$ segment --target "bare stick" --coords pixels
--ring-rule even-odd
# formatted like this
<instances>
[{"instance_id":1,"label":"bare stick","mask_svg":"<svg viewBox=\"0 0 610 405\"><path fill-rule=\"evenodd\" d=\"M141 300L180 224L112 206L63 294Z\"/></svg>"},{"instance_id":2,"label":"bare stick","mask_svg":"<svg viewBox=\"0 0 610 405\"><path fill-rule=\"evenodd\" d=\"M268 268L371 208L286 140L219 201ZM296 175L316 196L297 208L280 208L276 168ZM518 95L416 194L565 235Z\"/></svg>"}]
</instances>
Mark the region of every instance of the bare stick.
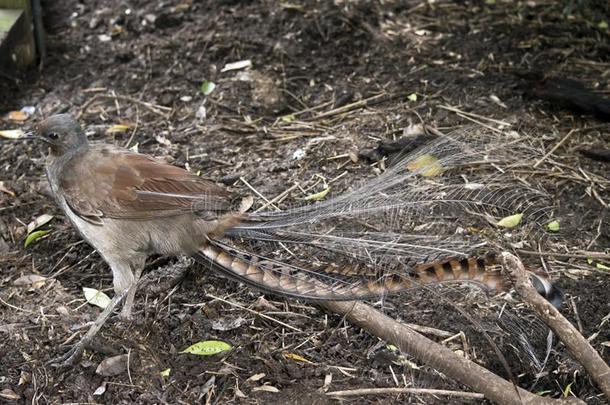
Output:
<instances>
[{"instance_id":1,"label":"bare stick","mask_svg":"<svg viewBox=\"0 0 610 405\"><path fill-rule=\"evenodd\" d=\"M261 317L267 319L271 321L279 324L286 328L291 329L298 332L303 332L303 331L295 327L278 320L265 314L251 309L236 303L228 301L224 299L210 294L205 294L210 298L217 300L238 308L248 311Z\"/></svg>"},{"instance_id":2,"label":"bare stick","mask_svg":"<svg viewBox=\"0 0 610 405\"><path fill-rule=\"evenodd\" d=\"M577 130L573 129L569 131L567 135L563 138L548 152L540 159L533 165L533 168L536 168L544 161L554 152L562 145L568 140L567 139Z\"/></svg>"},{"instance_id":3,"label":"bare stick","mask_svg":"<svg viewBox=\"0 0 610 405\"><path fill-rule=\"evenodd\" d=\"M280 200L288 194L299 186L299 185L300 184L296 183L295 184L278 195L264 204L264 205L254 211L256 213L265 209L269 206L272 205Z\"/></svg>"},{"instance_id":4,"label":"bare stick","mask_svg":"<svg viewBox=\"0 0 610 405\"><path fill-rule=\"evenodd\" d=\"M546 252L542 252L526 250L517 250L517 253L522 254L537 256L563 257L568 258L596 259L610 259L610 254L602 252L584 252L580 254L576 253Z\"/></svg>"},{"instance_id":5,"label":"bare stick","mask_svg":"<svg viewBox=\"0 0 610 405\"><path fill-rule=\"evenodd\" d=\"M342 315L351 323L386 341L394 344L405 353L412 355L423 362L453 379L468 386L475 391L481 393L487 398L495 403L508 405L541 404L585 404L577 398L555 399L540 397L514 385L473 362L458 355L449 349L421 335L405 325L400 323L362 302L339 301L324 301L319 304L332 312Z\"/></svg>"},{"instance_id":6,"label":"bare stick","mask_svg":"<svg viewBox=\"0 0 610 405\"><path fill-rule=\"evenodd\" d=\"M319 119L324 118L335 115L358 108L366 106L371 102L387 95L386 93L381 93L362 100L357 101L334 109L323 112L313 117L312 119Z\"/></svg>"},{"instance_id":7,"label":"bare stick","mask_svg":"<svg viewBox=\"0 0 610 405\"><path fill-rule=\"evenodd\" d=\"M371 388L347 390L328 392L327 395L339 397L369 395L392 394L402 394L425 395L447 396L454 397L484 399L484 394L461 391L454 391L438 389L428 389L408 388L404 388Z\"/></svg>"},{"instance_id":8,"label":"bare stick","mask_svg":"<svg viewBox=\"0 0 610 405\"><path fill-rule=\"evenodd\" d=\"M242 177L240 175L239 180L246 186L259 197L265 201L266 205L270 205L278 211L280 211L280 209L257 190L251 185Z\"/></svg>"},{"instance_id":9,"label":"bare stick","mask_svg":"<svg viewBox=\"0 0 610 405\"><path fill-rule=\"evenodd\" d=\"M538 293L531 283L522 263L517 257L504 251L501 256L503 266L514 284L515 289L521 296L555 333L576 359L587 371L597 383L606 396L610 397L610 368L588 342L561 313Z\"/></svg>"},{"instance_id":10,"label":"bare stick","mask_svg":"<svg viewBox=\"0 0 610 405\"><path fill-rule=\"evenodd\" d=\"M481 119L500 125L507 127L513 126L512 124L507 122L495 119L481 115L470 112L467 112L451 106L445 105L440 105L439 108L443 109L463 115L467 116Z\"/></svg>"},{"instance_id":11,"label":"bare stick","mask_svg":"<svg viewBox=\"0 0 610 405\"><path fill-rule=\"evenodd\" d=\"M132 97L119 95L104 95L98 94L87 101L81 108L77 116L78 120L86 111L91 104L96 101L101 100L121 100L129 102L140 105L151 112L163 116L161 117L167 118L170 111L171 113L171 108L153 104L136 99Z\"/></svg>"}]
</instances>

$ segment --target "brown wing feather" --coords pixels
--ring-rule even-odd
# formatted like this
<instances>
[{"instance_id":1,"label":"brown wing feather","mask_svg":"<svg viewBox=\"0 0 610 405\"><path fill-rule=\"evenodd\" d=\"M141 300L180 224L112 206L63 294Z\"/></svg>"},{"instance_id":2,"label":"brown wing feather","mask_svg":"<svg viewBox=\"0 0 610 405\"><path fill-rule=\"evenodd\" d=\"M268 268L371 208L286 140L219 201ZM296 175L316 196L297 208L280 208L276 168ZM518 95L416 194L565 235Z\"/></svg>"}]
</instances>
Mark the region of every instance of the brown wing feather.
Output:
<instances>
[{"instance_id":1,"label":"brown wing feather","mask_svg":"<svg viewBox=\"0 0 610 405\"><path fill-rule=\"evenodd\" d=\"M107 217L121 219L137 219L141 220L179 215L187 212L204 211L225 211L231 209L229 194L226 190L181 168L163 163L145 155L135 153L107 145L91 145L90 150L74 158L65 166L60 187L70 207L80 216L92 222L99 222L100 217Z\"/></svg>"}]
</instances>

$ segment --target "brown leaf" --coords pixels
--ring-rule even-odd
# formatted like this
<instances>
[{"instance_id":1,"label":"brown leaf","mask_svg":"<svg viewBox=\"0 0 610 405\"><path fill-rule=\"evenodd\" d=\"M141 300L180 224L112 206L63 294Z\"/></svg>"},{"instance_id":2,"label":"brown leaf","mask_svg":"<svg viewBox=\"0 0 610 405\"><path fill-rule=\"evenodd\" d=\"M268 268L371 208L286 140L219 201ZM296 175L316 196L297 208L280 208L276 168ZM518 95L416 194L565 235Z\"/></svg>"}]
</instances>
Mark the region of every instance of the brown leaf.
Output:
<instances>
[{"instance_id":1,"label":"brown leaf","mask_svg":"<svg viewBox=\"0 0 610 405\"><path fill-rule=\"evenodd\" d=\"M15 197L15 193L7 188L5 186L3 181L0 181L0 192L3 192L12 196L13 197Z\"/></svg>"},{"instance_id":2,"label":"brown leaf","mask_svg":"<svg viewBox=\"0 0 610 405\"><path fill-rule=\"evenodd\" d=\"M8 388L6 388L1 391L0 392L0 398L2 398L8 400L16 400L14 401L21 399L21 397L12 390Z\"/></svg>"},{"instance_id":3,"label":"brown leaf","mask_svg":"<svg viewBox=\"0 0 610 405\"><path fill-rule=\"evenodd\" d=\"M8 115L8 118L13 121L19 122L23 122L29 118L28 114L22 111L10 111Z\"/></svg>"},{"instance_id":4,"label":"brown leaf","mask_svg":"<svg viewBox=\"0 0 610 405\"><path fill-rule=\"evenodd\" d=\"M39 275L33 274L29 275L25 275L20 277L13 282L14 286L31 286L34 288L38 288L45 284L48 278Z\"/></svg>"},{"instance_id":5,"label":"brown leaf","mask_svg":"<svg viewBox=\"0 0 610 405\"><path fill-rule=\"evenodd\" d=\"M98 366L96 370L96 374L107 377L114 376L118 375L126 371L127 365L128 355L126 354L105 358Z\"/></svg>"}]
</instances>

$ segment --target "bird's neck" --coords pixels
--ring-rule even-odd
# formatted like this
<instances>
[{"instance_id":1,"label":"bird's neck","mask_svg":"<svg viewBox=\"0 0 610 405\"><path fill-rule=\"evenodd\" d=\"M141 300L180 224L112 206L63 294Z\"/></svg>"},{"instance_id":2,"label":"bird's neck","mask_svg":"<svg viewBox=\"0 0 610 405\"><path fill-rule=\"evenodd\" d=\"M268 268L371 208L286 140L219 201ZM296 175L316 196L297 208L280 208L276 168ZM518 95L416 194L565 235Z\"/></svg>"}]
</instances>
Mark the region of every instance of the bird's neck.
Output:
<instances>
[{"instance_id":1,"label":"bird's neck","mask_svg":"<svg viewBox=\"0 0 610 405\"><path fill-rule=\"evenodd\" d=\"M47 158L46 167L48 177L51 181L51 177L55 177L59 176L66 164L74 158L78 156L82 155L87 152L89 148L89 144L85 143L76 147L70 148L66 150L55 150L51 149Z\"/></svg>"},{"instance_id":2,"label":"bird's neck","mask_svg":"<svg viewBox=\"0 0 610 405\"><path fill-rule=\"evenodd\" d=\"M60 161L67 161L71 159L71 158L84 152L89 149L89 143L83 143L77 146L64 147L56 146L50 146L48 158L53 160Z\"/></svg>"}]
</instances>

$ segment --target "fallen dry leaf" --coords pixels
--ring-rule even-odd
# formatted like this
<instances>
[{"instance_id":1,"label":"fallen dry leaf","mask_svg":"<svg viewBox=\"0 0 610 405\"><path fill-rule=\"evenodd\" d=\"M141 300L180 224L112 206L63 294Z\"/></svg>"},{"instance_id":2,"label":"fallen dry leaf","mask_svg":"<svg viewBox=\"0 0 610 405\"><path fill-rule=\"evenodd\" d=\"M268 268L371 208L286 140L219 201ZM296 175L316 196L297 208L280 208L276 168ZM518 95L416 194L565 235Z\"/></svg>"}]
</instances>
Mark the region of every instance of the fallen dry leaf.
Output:
<instances>
[{"instance_id":1,"label":"fallen dry leaf","mask_svg":"<svg viewBox=\"0 0 610 405\"><path fill-rule=\"evenodd\" d=\"M22 398L12 390L8 388L6 388L1 391L0 392L0 398L2 398L8 400L18 400Z\"/></svg>"},{"instance_id":2,"label":"fallen dry leaf","mask_svg":"<svg viewBox=\"0 0 610 405\"><path fill-rule=\"evenodd\" d=\"M25 275L18 278L12 283L16 286L28 286L30 285L35 288L38 288L45 284L47 278L39 275L33 274Z\"/></svg>"},{"instance_id":3,"label":"fallen dry leaf","mask_svg":"<svg viewBox=\"0 0 610 405\"><path fill-rule=\"evenodd\" d=\"M28 119L29 118L28 114L22 111L13 111L9 112L8 117L10 120L18 122L22 122Z\"/></svg>"},{"instance_id":4,"label":"fallen dry leaf","mask_svg":"<svg viewBox=\"0 0 610 405\"><path fill-rule=\"evenodd\" d=\"M12 130L1 130L0 133L0 137L2 137L8 139L19 139L25 136L25 133L20 129L16 129Z\"/></svg>"},{"instance_id":5,"label":"fallen dry leaf","mask_svg":"<svg viewBox=\"0 0 610 405\"><path fill-rule=\"evenodd\" d=\"M47 214L42 214L34 220L27 225L27 233L29 234L51 221L54 217L54 216Z\"/></svg>"},{"instance_id":6,"label":"fallen dry leaf","mask_svg":"<svg viewBox=\"0 0 610 405\"><path fill-rule=\"evenodd\" d=\"M252 391L263 391L267 392L276 393L280 392L280 390L273 386L269 385L264 385L262 386L253 388Z\"/></svg>"},{"instance_id":7,"label":"fallen dry leaf","mask_svg":"<svg viewBox=\"0 0 610 405\"><path fill-rule=\"evenodd\" d=\"M127 365L128 355L126 354L110 357L103 360L98 366L95 372L99 375L107 377L119 375L120 374L127 370Z\"/></svg>"},{"instance_id":8,"label":"fallen dry leaf","mask_svg":"<svg viewBox=\"0 0 610 405\"><path fill-rule=\"evenodd\" d=\"M15 197L15 193L7 188L5 186L3 181L0 181L0 192L3 192L12 196L13 197Z\"/></svg>"},{"instance_id":9,"label":"fallen dry leaf","mask_svg":"<svg viewBox=\"0 0 610 405\"><path fill-rule=\"evenodd\" d=\"M248 382L255 382L261 380L267 374L263 373L259 373L251 376L245 381Z\"/></svg>"},{"instance_id":10,"label":"fallen dry leaf","mask_svg":"<svg viewBox=\"0 0 610 405\"><path fill-rule=\"evenodd\" d=\"M227 63L221 70L221 72L225 72L233 70L237 70L250 67L252 66L252 64L251 60L243 60L231 63Z\"/></svg>"}]
</instances>

